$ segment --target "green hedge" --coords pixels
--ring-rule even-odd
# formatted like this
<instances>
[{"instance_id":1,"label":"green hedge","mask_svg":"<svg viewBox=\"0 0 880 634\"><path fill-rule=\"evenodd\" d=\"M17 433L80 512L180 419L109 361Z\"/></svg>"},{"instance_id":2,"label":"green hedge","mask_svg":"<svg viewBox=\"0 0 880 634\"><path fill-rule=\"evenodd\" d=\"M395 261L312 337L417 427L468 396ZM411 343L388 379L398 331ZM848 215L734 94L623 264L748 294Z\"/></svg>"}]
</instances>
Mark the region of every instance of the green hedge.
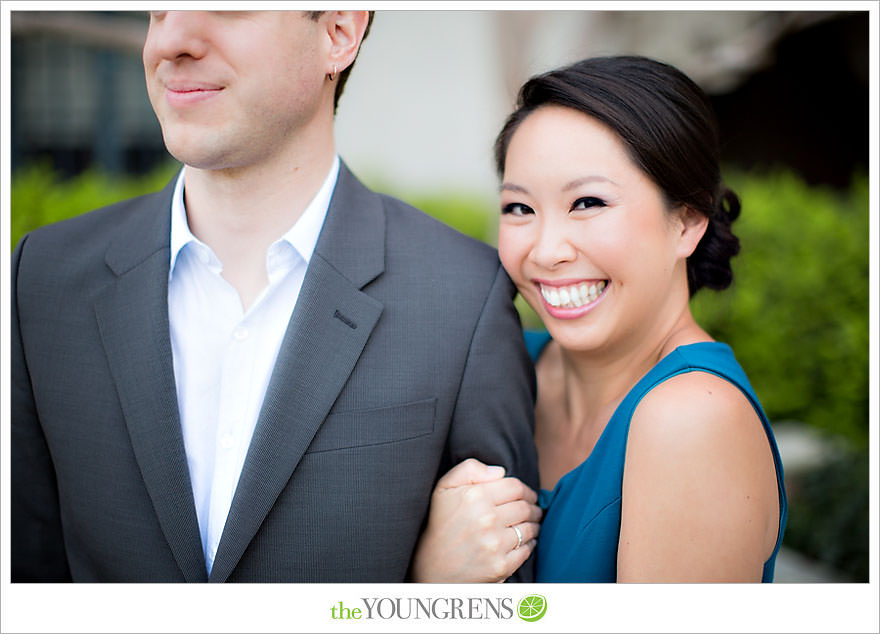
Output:
<instances>
[{"instance_id":1,"label":"green hedge","mask_svg":"<svg viewBox=\"0 0 880 634\"><path fill-rule=\"evenodd\" d=\"M733 259L734 285L725 292L702 291L692 300L696 319L714 336L731 344L771 420L799 420L842 436L858 446L866 445L868 426L868 304L869 295L868 184L866 175L856 176L848 192L807 185L791 173L779 172L767 175L734 174L728 179L743 201L743 213L733 226L741 241L741 254Z\"/></svg>"},{"instance_id":2,"label":"green hedge","mask_svg":"<svg viewBox=\"0 0 880 634\"><path fill-rule=\"evenodd\" d=\"M71 217L121 200L160 189L166 185L180 167L176 162L163 165L145 176L112 176L97 170L89 170L74 178L63 179L55 173L47 162L28 166L16 171L11 178L11 240L13 248L24 234L38 227Z\"/></svg>"}]
</instances>

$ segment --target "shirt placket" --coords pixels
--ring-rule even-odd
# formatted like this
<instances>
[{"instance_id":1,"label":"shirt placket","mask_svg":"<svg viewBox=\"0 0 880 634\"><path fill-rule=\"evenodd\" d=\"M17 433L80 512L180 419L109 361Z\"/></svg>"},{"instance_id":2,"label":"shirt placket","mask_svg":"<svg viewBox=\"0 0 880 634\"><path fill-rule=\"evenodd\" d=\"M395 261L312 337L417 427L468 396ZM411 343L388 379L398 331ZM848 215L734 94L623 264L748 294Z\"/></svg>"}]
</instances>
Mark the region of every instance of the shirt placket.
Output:
<instances>
[{"instance_id":1,"label":"shirt placket","mask_svg":"<svg viewBox=\"0 0 880 634\"><path fill-rule=\"evenodd\" d=\"M245 315L229 331L221 367L219 402L215 443L215 465L211 496L210 529L210 543L206 553L212 565L218 547L240 474L249 439L245 438L249 411L257 351L253 320Z\"/></svg>"}]
</instances>

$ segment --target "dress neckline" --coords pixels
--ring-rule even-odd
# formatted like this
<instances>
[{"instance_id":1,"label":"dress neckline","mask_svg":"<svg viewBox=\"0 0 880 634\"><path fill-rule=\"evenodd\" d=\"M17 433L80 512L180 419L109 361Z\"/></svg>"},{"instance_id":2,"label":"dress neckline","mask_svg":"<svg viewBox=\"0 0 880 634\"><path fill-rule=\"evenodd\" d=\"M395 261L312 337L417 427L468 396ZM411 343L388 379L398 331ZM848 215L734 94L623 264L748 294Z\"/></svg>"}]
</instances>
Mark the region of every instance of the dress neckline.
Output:
<instances>
[{"instance_id":1,"label":"dress neckline","mask_svg":"<svg viewBox=\"0 0 880 634\"><path fill-rule=\"evenodd\" d=\"M702 346L717 347L721 349L729 349L728 344L716 341L702 341L678 346L663 357L642 376L636 382L627 392L606 423L590 454L581 462L559 478L552 489L540 488L538 492L540 508L546 509L559 490L563 482L571 477L586 465L609 432L609 424L617 415L619 410L627 401L631 393L665 361L674 354L682 350Z\"/></svg>"}]
</instances>

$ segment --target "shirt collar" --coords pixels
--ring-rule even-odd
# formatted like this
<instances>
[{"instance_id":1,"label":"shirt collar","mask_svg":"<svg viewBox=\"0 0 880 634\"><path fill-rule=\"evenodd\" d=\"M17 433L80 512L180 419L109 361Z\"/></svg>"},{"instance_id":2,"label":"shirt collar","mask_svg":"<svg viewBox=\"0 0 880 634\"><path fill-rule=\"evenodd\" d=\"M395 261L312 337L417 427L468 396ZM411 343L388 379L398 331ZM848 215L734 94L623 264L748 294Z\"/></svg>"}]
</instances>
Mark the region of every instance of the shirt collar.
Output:
<instances>
[{"instance_id":1,"label":"shirt collar","mask_svg":"<svg viewBox=\"0 0 880 634\"><path fill-rule=\"evenodd\" d=\"M180 251L189 243L198 241L189 229L185 211L183 196L185 166L180 172L176 182L171 205L170 263L169 270L169 281L173 274Z\"/></svg>"},{"instance_id":2,"label":"shirt collar","mask_svg":"<svg viewBox=\"0 0 880 634\"><path fill-rule=\"evenodd\" d=\"M324 181L318 191L294 225L280 239L287 241L293 246L308 265L312 256L327 214L334 189L337 181L340 165L338 154L334 159L330 169Z\"/></svg>"},{"instance_id":3,"label":"shirt collar","mask_svg":"<svg viewBox=\"0 0 880 634\"><path fill-rule=\"evenodd\" d=\"M308 266L318 240L329 206L338 176L340 165L339 156L335 155L331 166L321 186L300 217L294 224L279 240L291 244ZM185 166L181 170L176 182L171 205L171 223L169 279L172 277L178 257L183 248L191 242L202 244L192 233L187 220L184 199Z\"/></svg>"}]
</instances>

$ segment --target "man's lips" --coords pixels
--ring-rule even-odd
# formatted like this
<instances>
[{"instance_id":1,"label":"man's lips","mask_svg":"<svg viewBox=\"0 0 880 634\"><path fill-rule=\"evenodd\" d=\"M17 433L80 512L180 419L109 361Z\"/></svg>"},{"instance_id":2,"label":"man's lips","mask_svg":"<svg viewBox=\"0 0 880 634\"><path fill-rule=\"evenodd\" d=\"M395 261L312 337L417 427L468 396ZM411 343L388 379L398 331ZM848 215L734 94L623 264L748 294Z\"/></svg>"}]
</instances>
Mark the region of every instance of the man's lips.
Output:
<instances>
[{"instance_id":1,"label":"man's lips","mask_svg":"<svg viewBox=\"0 0 880 634\"><path fill-rule=\"evenodd\" d=\"M161 80L166 89L178 92L187 92L203 90L218 90L223 88L223 85L196 79L174 78L173 79Z\"/></svg>"},{"instance_id":2,"label":"man's lips","mask_svg":"<svg viewBox=\"0 0 880 634\"><path fill-rule=\"evenodd\" d=\"M169 82L165 84L167 101L173 106L186 106L201 102L216 96L224 90L224 87L215 85L195 83Z\"/></svg>"}]
</instances>

